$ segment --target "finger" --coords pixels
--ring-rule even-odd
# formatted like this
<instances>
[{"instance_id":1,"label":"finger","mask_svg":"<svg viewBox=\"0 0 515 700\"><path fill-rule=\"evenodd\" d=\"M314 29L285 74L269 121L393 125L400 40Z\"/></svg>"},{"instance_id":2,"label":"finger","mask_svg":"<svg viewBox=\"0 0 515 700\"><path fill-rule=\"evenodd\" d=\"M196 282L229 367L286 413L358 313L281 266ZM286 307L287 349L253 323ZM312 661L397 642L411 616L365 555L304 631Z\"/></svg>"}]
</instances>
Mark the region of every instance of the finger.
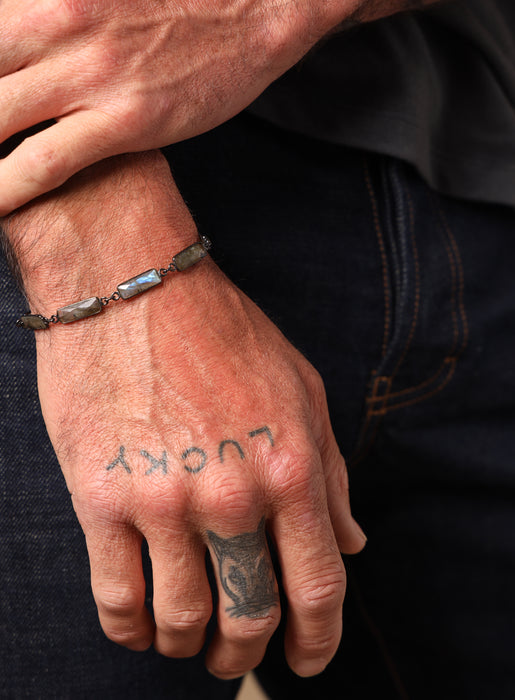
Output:
<instances>
[{"instance_id":1,"label":"finger","mask_svg":"<svg viewBox=\"0 0 515 700\"><path fill-rule=\"evenodd\" d=\"M78 171L102 159L127 150L110 135L108 146L105 135L109 129L109 117L101 112L83 111L65 117L52 126L26 139L8 156L0 161L0 216L4 216L36 197L57 187Z\"/></svg>"},{"instance_id":2,"label":"finger","mask_svg":"<svg viewBox=\"0 0 515 700\"><path fill-rule=\"evenodd\" d=\"M51 81L48 74L50 67L44 62L0 78L0 139L2 143L11 136L42 122L59 117L66 113L70 112L78 107L77 100L72 98L72 92L69 87L71 80L69 75L57 75L54 70Z\"/></svg>"},{"instance_id":3,"label":"finger","mask_svg":"<svg viewBox=\"0 0 515 700\"><path fill-rule=\"evenodd\" d=\"M345 463L330 427L328 425L327 439L320 445L322 462L325 476L328 508L335 535L340 551L345 554L354 554L360 552L364 547L367 541L366 535L351 514L348 475Z\"/></svg>"},{"instance_id":4,"label":"finger","mask_svg":"<svg viewBox=\"0 0 515 700\"><path fill-rule=\"evenodd\" d=\"M366 543L367 539L362 529L352 516L349 497L349 486L347 469L332 429L327 403L325 388L320 376L316 376L312 389L311 397L313 402L312 413L312 427L314 439L320 455L325 478L327 504L336 539L341 552L347 554L353 554L362 550Z\"/></svg>"},{"instance_id":5,"label":"finger","mask_svg":"<svg viewBox=\"0 0 515 700\"><path fill-rule=\"evenodd\" d=\"M210 530L207 534L209 546L217 578L219 593L218 626L215 637L209 649L206 661L207 668L215 675L225 679L239 677L259 664L264 655L268 641L279 623L280 615L277 586L265 533L265 522L264 517L257 527L231 535Z\"/></svg>"},{"instance_id":6,"label":"finger","mask_svg":"<svg viewBox=\"0 0 515 700\"><path fill-rule=\"evenodd\" d=\"M206 574L205 559L205 544L192 534L180 535L176 532L170 532L170 528L165 525L154 531L152 536L147 537L152 562L154 586L154 598L153 602L156 627L154 646L159 653L169 657L188 657L197 654L204 644L206 627L212 612L211 592Z\"/></svg>"},{"instance_id":7,"label":"finger","mask_svg":"<svg viewBox=\"0 0 515 700\"><path fill-rule=\"evenodd\" d=\"M101 625L108 638L121 645L136 651L146 650L151 644L154 634L154 625L151 617L145 606L145 582L142 569L141 550L141 535L131 527L120 524L102 528L102 532L95 531L86 535L91 568L91 583Z\"/></svg>"},{"instance_id":8,"label":"finger","mask_svg":"<svg viewBox=\"0 0 515 700\"><path fill-rule=\"evenodd\" d=\"M345 572L333 531L326 503L324 477L321 465L313 456L311 465L304 466L299 462L284 469L295 475L286 477L290 485L278 502L272 525L281 567L283 584L288 601L288 611L285 644L286 657L290 666L299 676L312 676L322 671L335 653L341 637L342 607L346 584Z\"/></svg>"},{"instance_id":9,"label":"finger","mask_svg":"<svg viewBox=\"0 0 515 700\"><path fill-rule=\"evenodd\" d=\"M20 12L20 7L18 2L8 7L4 0L0 4L1 11L0 24L0 77L15 72L27 64L31 57L33 52L30 45L30 31L27 22L27 17L26 13Z\"/></svg>"}]
</instances>

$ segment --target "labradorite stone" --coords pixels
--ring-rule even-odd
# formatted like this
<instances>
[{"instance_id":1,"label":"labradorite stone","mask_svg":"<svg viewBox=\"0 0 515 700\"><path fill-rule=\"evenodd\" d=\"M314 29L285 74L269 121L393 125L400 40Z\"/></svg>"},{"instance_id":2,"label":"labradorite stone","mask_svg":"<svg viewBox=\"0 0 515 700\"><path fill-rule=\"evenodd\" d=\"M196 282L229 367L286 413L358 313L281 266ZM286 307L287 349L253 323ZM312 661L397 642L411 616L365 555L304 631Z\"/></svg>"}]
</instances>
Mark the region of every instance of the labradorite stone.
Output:
<instances>
[{"instance_id":1,"label":"labradorite stone","mask_svg":"<svg viewBox=\"0 0 515 700\"><path fill-rule=\"evenodd\" d=\"M206 248L202 244L197 242L188 247L174 256L173 261L178 271L182 271L197 263L199 261L206 256L207 252Z\"/></svg>"},{"instance_id":2,"label":"labradorite stone","mask_svg":"<svg viewBox=\"0 0 515 700\"><path fill-rule=\"evenodd\" d=\"M65 324L79 320L100 313L102 310L102 305L98 297L94 297L77 302L61 308L57 310L57 315L60 322Z\"/></svg>"},{"instance_id":3,"label":"labradorite stone","mask_svg":"<svg viewBox=\"0 0 515 700\"><path fill-rule=\"evenodd\" d=\"M40 315L34 314L26 314L21 316L17 324L20 327L33 330L40 330L48 328L48 321Z\"/></svg>"},{"instance_id":4,"label":"labradorite stone","mask_svg":"<svg viewBox=\"0 0 515 700\"><path fill-rule=\"evenodd\" d=\"M155 269L151 269L136 276L118 285L117 289L122 299L128 299L149 289L161 283L162 279L157 270Z\"/></svg>"}]
</instances>

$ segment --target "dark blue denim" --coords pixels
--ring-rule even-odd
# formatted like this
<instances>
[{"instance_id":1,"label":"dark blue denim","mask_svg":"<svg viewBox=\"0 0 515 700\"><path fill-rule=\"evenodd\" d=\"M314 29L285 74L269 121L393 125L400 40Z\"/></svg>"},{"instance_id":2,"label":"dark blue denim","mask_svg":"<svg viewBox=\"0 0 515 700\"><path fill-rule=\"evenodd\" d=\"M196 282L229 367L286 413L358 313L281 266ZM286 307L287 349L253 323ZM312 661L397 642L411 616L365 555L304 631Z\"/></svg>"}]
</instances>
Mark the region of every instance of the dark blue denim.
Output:
<instances>
[{"instance_id":1,"label":"dark blue denim","mask_svg":"<svg viewBox=\"0 0 515 700\"><path fill-rule=\"evenodd\" d=\"M515 212L511 209L447 199L429 190L410 166L386 157L349 150L280 130L245 114L212 132L165 150L175 177L203 233L214 239L213 255L227 274L267 312L289 338L320 371L325 381L334 431L349 465L353 511L370 539L363 554L346 558L349 580L341 648L327 670L315 679L298 679L285 667L280 628L257 674L272 699L295 698L501 700L515 697ZM32 337L11 326L16 313L25 306L1 259L0 282L0 436L0 698L231 698L238 684L217 682L203 670L202 658L180 661L126 651L107 641L100 631L90 590L86 549L37 406Z\"/></svg>"}]
</instances>

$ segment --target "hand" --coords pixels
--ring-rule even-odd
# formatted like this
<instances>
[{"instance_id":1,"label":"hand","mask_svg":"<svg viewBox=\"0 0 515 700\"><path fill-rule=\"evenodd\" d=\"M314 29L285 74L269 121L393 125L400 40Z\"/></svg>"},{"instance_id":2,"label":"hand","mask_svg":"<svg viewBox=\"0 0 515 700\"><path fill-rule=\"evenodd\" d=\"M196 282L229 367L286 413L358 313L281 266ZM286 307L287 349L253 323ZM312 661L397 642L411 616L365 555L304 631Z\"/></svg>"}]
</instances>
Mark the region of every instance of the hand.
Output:
<instances>
[{"instance_id":1,"label":"hand","mask_svg":"<svg viewBox=\"0 0 515 700\"><path fill-rule=\"evenodd\" d=\"M56 124L25 140L14 152L0 163L0 216L58 185L85 166L115 154L160 147L206 131L235 115L264 90L272 81L301 58L319 38L340 20L342 2L309 0L279 3L274 0L224 0L213 3L208 0L180 0L171 3L154 0L44 0L3 0L0 9L0 142L33 125L55 118ZM363 0L344 0L349 10Z\"/></svg>"},{"instance_id":2,"label":"hand","mask_svg":"<svg viewBox=\"0 0 515 700\"><path fill-rule=\"evenodd\" d=\"M265 527L276 543L289 610L285 652L292 669L303 676L320 672L334 654L340 638L345 575L339 551L354 553L364 546L364 536L350 514L345 466L331 430L322 383L317 373L252 302L233 286L208 258L187 272L174 274L159 287L131 301L114 304L94 318L37 332L38 383L45 420L86 538L91 562L92 585L102 627L111 639L137 651L153 643L158 651L169 656L190 656L201 650L212 605L203 557L207 546L211 555L219 587L218 628L207 655L208 668L222 678L238 676L258 664L280 617L276 583L265 537ZM95 166L69 183L62 193L38 202L12 220L9 233L25 269L28 294L37 311L50 315L59 306L80 298L111 291L116 282L169 260L172 238L174 253L195 239L195 226L162 164L133 157ZM155 625L145 607L140 544L145 537L153 563ZM53 237L48 256L40 254L47 235ZM53 229L62 233L57 245ZM30 231L32 243L22 236Z\"/></svg>"}]
</instances>

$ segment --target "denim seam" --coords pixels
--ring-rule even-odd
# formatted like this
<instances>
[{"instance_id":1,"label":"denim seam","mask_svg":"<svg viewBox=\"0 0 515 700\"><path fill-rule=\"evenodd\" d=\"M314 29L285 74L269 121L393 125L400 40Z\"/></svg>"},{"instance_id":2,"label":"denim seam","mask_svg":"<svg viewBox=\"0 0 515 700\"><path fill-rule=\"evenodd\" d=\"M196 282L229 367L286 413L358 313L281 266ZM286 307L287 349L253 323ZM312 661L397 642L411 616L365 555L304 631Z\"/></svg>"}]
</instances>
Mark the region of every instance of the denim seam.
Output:
<instances>
[{"instance_id":1,"label":"denim seam","mask_svg":"<svg viewBox=\"0 0 515 700\"><path fill-rule=\"evenodd\" d=\"M366 186L370 201L375 232L380 254L381 261L384 307L383 335L381 361L383 361L386 356L392 319L392 303L389 271L384 238L381 225L377 198L371 176L368 162L366 158L363 159L364 177ZM373 443L377 429L377 425L371 440L365 441L370 429L373 413L370 408L370 404L366 401L366 412L356 442L353 452L348 461L349 467L360 461L365 457ZM372 395L375 396L377 389L377 381L382 378L376 376L379 370L373 369L370 381Z\"/></svg>"},{"instance_id":2,"label":"denim seam","mask_svg":"<svg viewBox=\"0 0 515 700\"><path fill-rule=\"evenodd\" d=\"M384 323L382 349L382 359L386 356L388 340L391 326L392 305L389 275L385 245L381 227L377 200L371 178L368 163L364 158L365 181L370 200L374 225L381 258L382 276L384 299Z\"/></svg>"}]
</instances>

